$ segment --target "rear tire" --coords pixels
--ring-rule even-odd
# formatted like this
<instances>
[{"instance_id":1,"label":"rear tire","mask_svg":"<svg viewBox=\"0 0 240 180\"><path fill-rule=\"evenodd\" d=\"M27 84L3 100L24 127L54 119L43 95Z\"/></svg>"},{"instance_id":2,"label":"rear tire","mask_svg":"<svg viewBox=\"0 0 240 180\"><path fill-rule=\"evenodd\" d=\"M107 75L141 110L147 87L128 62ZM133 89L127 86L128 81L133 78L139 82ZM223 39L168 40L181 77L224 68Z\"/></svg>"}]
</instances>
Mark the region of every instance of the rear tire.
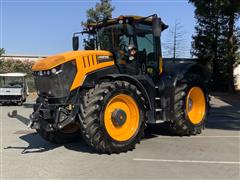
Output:
<instances>
[{"instance_id":1,"label":"rear tire","mask_svg":"<svg viewBox=\"0 0 240 180\"><path fill-rule=\"evenodd\" d=\"M144 98L143 98L142 94L136 86L129 83L125 81L117 81L113 82L103 82L95 86L95 88L91 89L84 93L81 105L80 116L80 125L83 138L89 146L93 148L100 153L119 153L134 149L136 144L139 143L144 134L145 122L146 122L145 111L146 107ZM119 105L119 109L121 109L120 106L124 108L127 106L129 111L130 115L125 116L126 120L123 125L119 126L119 130L115 127L114 122L108 121L106 120L108 116L106 114L107 112L111 112L113 118L113 113L116 109L112 108L111 111L108 108L114 98L121 97L121 95L127 99L132 103L136 105L132 109L128 107L126 102L126 105ZM132 134L128 134L128 131L121 131L123 132L127 132L122 134L118 137L113 134L119 132L124 127L128 127L125 123L130 123L129 127L132 125L136 128ZM130 113L139 112L139 114L136 114L137 118ZM124 101L124 99L120 100L116 99L117 103ZM134 122L134 118L138 124L131 124L130 122ZM110 132L109 127L110 126L113 128L113 132ZM121 140L119 139L124 138Z\"/></svg>"},{"instance_id":2,"label":"rear tire","mask_svg":"<svg viewBox=\"0 0 240 180\"><path fill-rule=\"evenodd\" d=\"M207 117L207 115L209 107L209 102L208 93L205 86L204 82L200 76L192 73L187 75L183 81L179 82L178 83L175 89L174 104L174 109L175 115L174 119L170 122L170 129L174 134L182 136L187 135L189 136L192 135L200 134L204 128ZM200 95L201 97L201 92L203 93L202 100L204 97L204 102L205 104L202 108L205 106L204 114L200 115L200 119L196 119L197 115L195 117L193 116L189 117L188 106L188 101L190 92L194 89L200 91ZM200 97L196 98L198 102ZM196 102L192 102L193 105ZM201 107L200 110L201 112Z\"/></svg>"}]
</instances>

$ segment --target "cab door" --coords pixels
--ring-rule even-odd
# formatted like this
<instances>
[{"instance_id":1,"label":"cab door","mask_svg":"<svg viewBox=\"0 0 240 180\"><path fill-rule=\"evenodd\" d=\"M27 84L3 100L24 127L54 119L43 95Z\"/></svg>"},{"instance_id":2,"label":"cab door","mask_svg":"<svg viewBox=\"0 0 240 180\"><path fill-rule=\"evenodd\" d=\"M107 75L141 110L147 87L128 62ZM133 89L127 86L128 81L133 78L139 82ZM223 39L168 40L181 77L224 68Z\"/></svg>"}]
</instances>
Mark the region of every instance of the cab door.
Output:
<instances>
[{"instance_id":1,"label":"cab door","mask_svg":"<svg viewBox=\"0 0 240 180\"><path fill-rule=\"evenodd\" d=\"M157 40L153 35L152 26L149 25L139 24L136 27L136 36L139 58L138 60L141 68L141 74L147 74L151 76L151 77L155 77L158 75L159 71L159 47L157 47L160 43L155 41Z\"/></svg>"}]
</instances>

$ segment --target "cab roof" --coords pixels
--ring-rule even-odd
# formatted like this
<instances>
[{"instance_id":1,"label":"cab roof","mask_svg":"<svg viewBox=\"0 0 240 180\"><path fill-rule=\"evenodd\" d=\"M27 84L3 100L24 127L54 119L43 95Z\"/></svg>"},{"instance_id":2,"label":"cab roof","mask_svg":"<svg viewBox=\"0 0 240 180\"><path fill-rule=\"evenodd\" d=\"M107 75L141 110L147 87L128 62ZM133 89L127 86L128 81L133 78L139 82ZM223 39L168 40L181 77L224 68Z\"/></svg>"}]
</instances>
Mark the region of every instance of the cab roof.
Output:
<instances>
[{"instance_id":1,"label":"cab roof","mask_svg":"<svg viewBox=\"0 0 240 180\"><path fill-rule=\"evenodd\" d=\"M120 15L122 16L116 17L118 18L108 19L98 22L94 23L90 23L86 26L89 27L97 28L105 26L112 24L118 23L120 20L137 21L143 20L141 22L141 23L146 24L147 24L151 25L152 21L153 14L152 16L144 17L144 16L128 15L124 15L126 16ZM162 21L163 30L167 28L169 26L165 25Z\"/></svg>"}]
</instances>

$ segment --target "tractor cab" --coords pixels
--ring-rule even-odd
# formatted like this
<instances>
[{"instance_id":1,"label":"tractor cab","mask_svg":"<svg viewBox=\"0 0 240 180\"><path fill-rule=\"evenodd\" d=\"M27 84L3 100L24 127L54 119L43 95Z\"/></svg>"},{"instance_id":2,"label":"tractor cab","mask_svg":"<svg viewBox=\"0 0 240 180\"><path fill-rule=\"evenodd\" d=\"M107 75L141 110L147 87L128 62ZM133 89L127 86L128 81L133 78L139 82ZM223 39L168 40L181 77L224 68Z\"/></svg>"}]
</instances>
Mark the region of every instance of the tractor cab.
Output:
<instances>
[{"instance_id":1,"label":"tractor cab","mask_svg":"<svg viewBox=\"0 0 240 180\"><path fill-rule=\"evenodd\" d=\"M121 16L117 18L109 20L104 21L96 24L89 24L89 25L86 31L81 32L82 34L87 33L90 38L89 42L85 42L85 49L100 50L104 50L109 51L113 54L113 58L115 61L115 63L121 73L131 75L148 74L154 77L162 72L162 58L160 42L160 37L161 31L165 30L168 26L163 23L156 15L152 15L147 17L131 16ZM73 39L79 38L75 36L79 33L75 33ZM77 51L78 47L73 47ZM74 46L77 44L73 43Z\"/></svg>"}]
</instances>

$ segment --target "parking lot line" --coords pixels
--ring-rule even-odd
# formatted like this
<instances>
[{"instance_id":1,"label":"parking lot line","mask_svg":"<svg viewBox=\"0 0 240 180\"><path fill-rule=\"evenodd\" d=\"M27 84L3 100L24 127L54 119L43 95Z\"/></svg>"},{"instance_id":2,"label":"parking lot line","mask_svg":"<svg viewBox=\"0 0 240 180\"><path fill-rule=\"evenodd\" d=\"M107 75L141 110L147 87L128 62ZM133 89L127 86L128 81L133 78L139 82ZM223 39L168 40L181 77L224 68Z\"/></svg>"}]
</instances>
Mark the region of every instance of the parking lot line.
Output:
<instances>
[{"instance_id":1,"label":"parking lot line","mask_svg":"<svg viewBox=\"0 0 240 180\"><path fill-rule=\"evenodd\" d=\"M240 121L238 120L219 120L215 121L209 121L206 123L218 123L222 122L223 124L223 122L232 123L238 122L239 124ZM231 118L233 116L226 116ZM222 116L221 115L221 117L222 117Z\"/></svg>"},{"instance_id":2,"label":"parking lot line","mask_svg":"<svg viewBox=\"0 0 240 180\"><path fill-rule=\"evenodd\" d=\"M240 140L240 136L183 136L185 137L177 136L159 136L159 138L183 138L187 139L200 138L239 138Z\"/></svg>"},{"instance_id":3,"label":"parking lot line","mask_svg":"<svg viewBox=\"0 0 240 180\"><path fill-rule=\"evenodd\" d=\"M139 158L135 158L132 160L137 161L153 162L162 162L177 163L195 163L210 164L235 164L240 165L240 162L234 161L205 161L189 160L175 160L159 159L149 159Z\"/></svg>"}]
</instances>

